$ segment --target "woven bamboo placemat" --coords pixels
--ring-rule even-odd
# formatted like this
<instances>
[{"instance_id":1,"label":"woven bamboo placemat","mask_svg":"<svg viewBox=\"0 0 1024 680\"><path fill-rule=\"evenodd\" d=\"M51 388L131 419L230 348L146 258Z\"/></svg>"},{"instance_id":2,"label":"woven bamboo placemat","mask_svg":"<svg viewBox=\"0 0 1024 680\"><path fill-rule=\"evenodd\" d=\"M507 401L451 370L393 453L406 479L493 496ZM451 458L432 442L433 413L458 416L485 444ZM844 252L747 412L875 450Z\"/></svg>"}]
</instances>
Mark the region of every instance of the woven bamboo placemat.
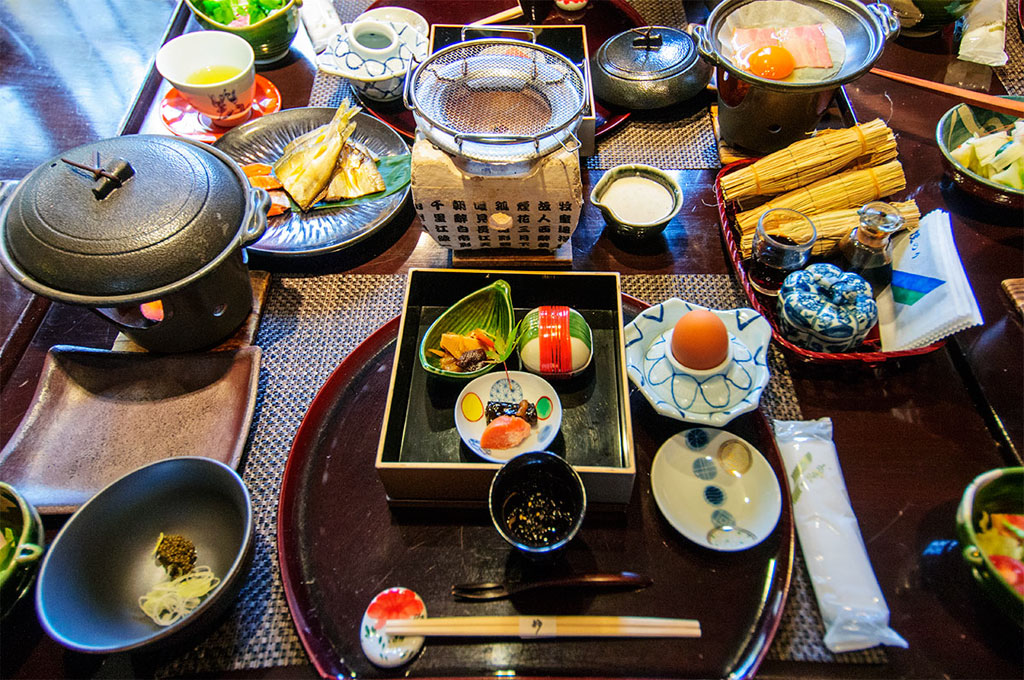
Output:
<instances>
[{"instance_id":1,"label":"woven bamboo placemat","mask_svg":"<svg viewBox=\"0 0 1024 680\"><path fill-rule=\"evenodd\" d=\"M1005 31L1005 43L1004 48L1007 54L1008 60L1006 65L994 69L997 76L1008 93L1013 95L1024 96L1024 30L1013 17L1014 9L1011 4L1008 8L1008 13Z\"/></svg>"},{"instance_id":2,"label":"woven bamboo placemat","mask_svg":"<svg viewBox=\"0 0 1024 680\"><path fill-rule=\"evenodd\" d=\"M676 107L651 114L635 113L621 126L599 139L596 155L583 159L586 170L605 170L624 163L644 163L670 170L699 169L713 169L719 166L715 139L709 109L698 102L691 107ZM682 0L634 0L632 4L648 24L681 27L687 22ZM310 95L310 105L336 107L346 99L357 100L345 78L317 71ZM341 22L351 21L371 3L365 0L345 1L334 0Z\"/></svg>"},{"instance_id":3,"label":"woven bamboo placemat","mask_svg":"<svg viewBox=\"0 0 1024 680\"><path fill-rule=\"evenodd\" d=\"M295 631L280 582L276 540L278 501L281 481L292 440L317 391L337 365L366 337L401 311L405 281L404 275L336 275L274 278L256 339L263 352L256 411L241 472L253 498L256 533L255 559L249 577L225 621L194 649L156 666L160 677L304 664L309 662ZM886 657L881 649L832 656L822 644L823 628L806 572L798 557L784 618L768 656L772 659L848 663L885 663ZM726 308L745 306L741 291L732 275L624 275L623 291L654 304L674 295L709 307ZM770 417L798 420L801 416L786 364L779 350L773 347L770 357L771 381L761 401Z\"/></svg>"}]
</instances>

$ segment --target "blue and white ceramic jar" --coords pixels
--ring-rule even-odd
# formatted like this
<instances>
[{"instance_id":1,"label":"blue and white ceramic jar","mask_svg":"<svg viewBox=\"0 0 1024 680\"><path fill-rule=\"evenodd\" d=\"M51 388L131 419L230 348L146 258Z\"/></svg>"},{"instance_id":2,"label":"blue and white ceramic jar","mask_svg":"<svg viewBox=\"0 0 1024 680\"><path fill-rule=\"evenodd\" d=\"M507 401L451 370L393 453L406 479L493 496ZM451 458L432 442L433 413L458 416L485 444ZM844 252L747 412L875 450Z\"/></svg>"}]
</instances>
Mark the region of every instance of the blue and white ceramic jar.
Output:
<instances>
[{"instance_id":1,"label":"blue and white ceramic jar","mask_svg":"<svg viewBox=\"0 0 1024 680\"><path fill-rule=\"evenodd\" d=\"M845 272L833 264L817 263L787 276L780 290L777 303L777 311L780 330L787 340L805 349L821 352L846 352L861 344L878 320L878 312L870 284L857 274Z\"/></svg>"}]
</instances>

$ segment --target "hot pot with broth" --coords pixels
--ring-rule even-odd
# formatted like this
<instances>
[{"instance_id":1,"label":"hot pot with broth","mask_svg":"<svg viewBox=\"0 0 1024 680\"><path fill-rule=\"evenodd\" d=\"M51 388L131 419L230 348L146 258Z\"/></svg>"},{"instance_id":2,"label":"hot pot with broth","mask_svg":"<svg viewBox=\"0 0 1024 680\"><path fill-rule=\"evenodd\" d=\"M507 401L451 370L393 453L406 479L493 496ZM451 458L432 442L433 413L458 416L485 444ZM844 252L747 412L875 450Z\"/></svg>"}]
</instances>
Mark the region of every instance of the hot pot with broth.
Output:
<instances>
[{"instance_id":1,"label":"hot pot with broth","mask_svg":"<svg viewBox=\"0 0 1024 680\"><path fill-rule=\"evenodd\" d=\"M701 56L716 67L719 127L724 142L761 154L777 151L802 137L814 129L840 85L856 80L869 70L882 53L886 41L899 31L899 21L888 5L880 3L866 5L856 0L725 0L714 7L705 25L693 28Z\"/></svg>"},{"instance_id":2,"label":"hot pot with broth","mask_svg":"<svg viewBox=\"0 0 1024 680\"><path fill-rule=\"evenodd\" d=\"M59 302L89 307L143 348L160 352L184 352L210 346L235 332L251 311L252 291L243 248L258 239L265 229L269 198L264 190L250 187L240 168L220 150L188 140L154 135L130 135L103 140L71 149L36 168L17 185L0 210L0 262L17 282L37 294Z\"/></svg>"}]
</instances>

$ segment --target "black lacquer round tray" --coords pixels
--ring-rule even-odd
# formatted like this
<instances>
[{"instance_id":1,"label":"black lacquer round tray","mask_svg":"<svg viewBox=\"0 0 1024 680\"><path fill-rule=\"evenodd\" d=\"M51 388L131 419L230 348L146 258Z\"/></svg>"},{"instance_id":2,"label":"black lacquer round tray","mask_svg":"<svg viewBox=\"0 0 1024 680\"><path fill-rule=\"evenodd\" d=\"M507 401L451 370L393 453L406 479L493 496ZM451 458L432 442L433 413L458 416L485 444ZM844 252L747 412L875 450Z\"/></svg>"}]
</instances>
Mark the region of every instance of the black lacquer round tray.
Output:
<instances>
[{"instance_id":1,"label":"black lacquer round tray","mask_svg":"<svg viewBox=\"0 0 1024 680\"><path fill-rule=\"evenodd\" d=\"M553 561L534 561L513 552L492 527L485 509L390 508L374 467L399 325L397 317L369 337L338 366L315 397L296 435L284 476L279 510L278 545L283 584L298 634L322 677L457 677L495 675L507 670L521 676L688 677L751 677L767 651L782 614L792 570L794 537L788 490L767 421L759 410L735 419L726 428L757 446L773 465L783 491L783 511L777 527L764 542L747 551L721 554L683 539L660 515L650 490L650 464L660 444L689 425L658 416L637 391L630 395L637 469L632 498L625 511L590 512L577 538ZM657 616L699 619L704 633L700 639L557 639L526 641L517 639L429 638L422 653L406 666L388 671L372 666L360 650L359 625L365 608L377 591L400 584L422 595L429 615L578 614ZM471 581L527 579L569 572L631 570L651 577L655 584L644 590L595 594L585 591L542 592L517 599L483 603L454 601L449 594L451 584ZM623 314L628 321L646 305L624 295Z\"/></svg>"}]
</instances>

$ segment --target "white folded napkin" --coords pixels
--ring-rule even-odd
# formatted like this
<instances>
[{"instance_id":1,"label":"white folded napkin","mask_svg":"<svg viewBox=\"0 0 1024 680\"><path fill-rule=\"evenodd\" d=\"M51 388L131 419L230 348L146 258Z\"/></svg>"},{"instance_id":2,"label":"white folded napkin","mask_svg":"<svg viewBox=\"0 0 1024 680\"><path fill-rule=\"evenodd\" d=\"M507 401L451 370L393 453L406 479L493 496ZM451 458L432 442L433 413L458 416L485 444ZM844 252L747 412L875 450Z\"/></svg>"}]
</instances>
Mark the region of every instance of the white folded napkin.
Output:
<instances>
[{"instance_id":1,"label":"white folded napkin","mask_svg":"<svg viewBox=\"0 0 1024 680\"><path fill-rule=\"evenodd\" d=\"M326 48L332 36L341 30L341 23L331 0L304 0L300 10L300 17L314 47L315 52L319 54Z\"/></svg>"},{"instance_id":2,"label":"white folded napkin","mask_svg":"<svg viewBox=\"0 0 1024 680\"><path fill-rule=\"evenodd\" d=\"M893 257L893 281L877 298L882 351L897 351L924 347L961 330L984 323L955 245L948 213L936 209L921 219L919 228L911 233L903 233L894 238Z\"/></svg>"}]
</instances>

